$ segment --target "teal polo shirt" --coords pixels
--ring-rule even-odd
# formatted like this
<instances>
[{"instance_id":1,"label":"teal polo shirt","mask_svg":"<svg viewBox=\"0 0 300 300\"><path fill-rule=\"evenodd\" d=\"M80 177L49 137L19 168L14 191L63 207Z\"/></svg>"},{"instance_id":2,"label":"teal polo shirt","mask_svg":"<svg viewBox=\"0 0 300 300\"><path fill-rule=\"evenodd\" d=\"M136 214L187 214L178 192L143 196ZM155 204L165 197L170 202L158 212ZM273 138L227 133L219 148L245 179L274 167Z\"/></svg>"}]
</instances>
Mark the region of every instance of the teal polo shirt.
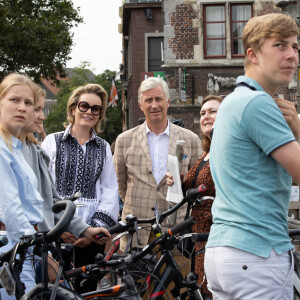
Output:
<instances>
[{"instance_id":1,"label":"teal polo shirt","mask_svg":"<svg viewBox=\"0 0 300 300\"><path fill-rule=\"evenodd\" d=\"M253 89L246 86L238 86L233 93L226 97L220 106L216 119L210 154L210 166L216 189L216 196L212 209L213 221L208 242L206 247L228 246L243 250L262 257L268 257L273 248L279 255L293 248L289 237L287 218L291 186L291 177L272 157L270 153L277 148L295 139L275 101L267 94L257 82L250 78L243 76L239 76L237 83L244 82Z\"/></svg>"}]
</instances>

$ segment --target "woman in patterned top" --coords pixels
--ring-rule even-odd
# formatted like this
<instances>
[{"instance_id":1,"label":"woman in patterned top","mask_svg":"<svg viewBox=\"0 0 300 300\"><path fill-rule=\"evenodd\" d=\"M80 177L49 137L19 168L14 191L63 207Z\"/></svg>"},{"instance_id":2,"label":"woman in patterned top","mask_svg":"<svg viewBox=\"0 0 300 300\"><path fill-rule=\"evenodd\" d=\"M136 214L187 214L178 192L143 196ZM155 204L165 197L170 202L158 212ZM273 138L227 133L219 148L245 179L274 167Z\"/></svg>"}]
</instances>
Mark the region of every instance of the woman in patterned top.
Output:
<instances>
[{"instance_id":1,"label":"woman in patterned top","mask_svg":"<svg viewBox=\"0 0 300 300\"><path fill-rule=\"evenodd\" d=\"M72 195L76 192L81 192L82 197L74 202L80 205L76 210L76 214L82 218L82 220L93 227L99 227L110 228L116 223L119 211L118 196L118 187L110 146L106 141L97 136L101 128L101 123L104 119L107 105L107 93L99 84L88 84L87 85L79 87L73 91L68 101L67 108L67 118L69 125L65 131L48 135L43 142L42 146L50 158L49 170L54 181L58 192L63 197L68 197ZM87 264L94 263L95 255L100 252L104 251L103 247L91 242L85 238L76 239L71 233L65 233L65 242L73 243L75 250L75 266L81 266ZM87 283L81 288L79 279L75 287L80 293L96 289L97 281Z\"/></svg>"},{"instance_id":2,"label":"woman in patterned top","mask_svg":"<svg viewBox=\"0 0 300 300\"><path fill-rule=\"evenodd\" d=\"M209 156L211 140L211 132L213 127L217 112L223 98L215 95L209 95L203 99L200 115L201 136L203 153L194 166L190 169L183 182L182 186L184 193L190 188L194 188L202 184L206 185L206 190L204 196L215 196L215 189L209 165ZM212 222L211 208L213 200L207 200L194 207L190 215L195 218L196 223L192 228L193 232L201 233L202 232L209 232ZM195 257L195 270L199 277L198 284L202 283L204 275L204 252ZM205 247L206 242L197 242L195 248L195 252ZM207 296L213 298L207 287L206 279L202 286ZM171 174L167 173L168 177L167 182L168 185L173 185L173 180Z\"/></svg>"}]
</instances>

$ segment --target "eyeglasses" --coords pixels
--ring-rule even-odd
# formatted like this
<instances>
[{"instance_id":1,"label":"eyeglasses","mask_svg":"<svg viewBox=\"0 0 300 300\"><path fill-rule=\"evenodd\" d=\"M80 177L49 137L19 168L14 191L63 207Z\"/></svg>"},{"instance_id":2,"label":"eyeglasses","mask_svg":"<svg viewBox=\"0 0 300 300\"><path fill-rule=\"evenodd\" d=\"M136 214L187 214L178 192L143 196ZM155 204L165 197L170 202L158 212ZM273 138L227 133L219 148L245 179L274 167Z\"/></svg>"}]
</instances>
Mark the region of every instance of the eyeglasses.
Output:
<instances>
[{"instance_id":1,"label":"eyeglasses","mask_svg":"<svg viewBox=\"0 0 300 300\"><path fill-rule=\"evenodd\" d=\"M91 109L91 113L95 116L99 116L101 114L102 108L98 105L96 105L90 106L87 102L83 101L78 103L78 109L82 112L86 112L90 109Z\"/></svg>"}]
</instances>

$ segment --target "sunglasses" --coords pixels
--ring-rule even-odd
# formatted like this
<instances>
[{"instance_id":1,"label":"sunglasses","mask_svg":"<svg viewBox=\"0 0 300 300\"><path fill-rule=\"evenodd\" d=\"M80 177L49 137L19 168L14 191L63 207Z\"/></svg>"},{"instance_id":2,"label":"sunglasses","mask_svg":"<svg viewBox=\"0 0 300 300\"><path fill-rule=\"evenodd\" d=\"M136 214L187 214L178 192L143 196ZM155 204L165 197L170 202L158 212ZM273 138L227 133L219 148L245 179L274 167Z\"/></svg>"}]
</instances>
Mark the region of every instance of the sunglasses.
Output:
<instances>
[{"instance_id":1,"label":"sunglasses","mask_svg":"<svg viewBox=\"0 0 300 300\"><path fill-rule=\"evenodd\" d=\"M99 116L101 114L102 108L98 105L96 105L90 106L87 102L83 101L78 103L78 109L82 112L86 112L90 109L91 109L91 113L95 116Z\"/></svg>"}]
</instances>

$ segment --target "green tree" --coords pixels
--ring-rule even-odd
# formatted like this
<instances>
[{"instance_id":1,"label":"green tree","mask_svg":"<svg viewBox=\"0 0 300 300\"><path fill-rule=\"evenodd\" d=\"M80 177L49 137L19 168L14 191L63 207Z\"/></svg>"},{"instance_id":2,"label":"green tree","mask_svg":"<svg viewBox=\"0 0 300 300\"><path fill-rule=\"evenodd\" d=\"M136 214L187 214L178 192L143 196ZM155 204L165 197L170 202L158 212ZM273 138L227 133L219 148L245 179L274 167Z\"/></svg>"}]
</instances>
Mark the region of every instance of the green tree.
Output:
<instances>
[{"instance_id":1,"label":"green tree","mask_svg":"<svg viewBox=\"0 0 300 300\"><path fill-rule=\"evenodd\" d=\"M66 80L61 81L59 86L61 88L56 97L57 101L53 108L53 109L44 122L47 134L64 130L63 122L67 122L66 113L67 102L72 91L79 86L89 83L96 83L101 85L108 93L108 99L110 91L112 79L116 76L116 72L107 70L97 76L91 77L91 71L89 70L90 64L87 62L83 62L80 66L72 70L72 76ZM111 144L122 131L122 109L121 100L119 100L116 107L108 107L106 114L106 121L103 128L103 132L99 135ZM118 80L116 83L117 90L120 92L121 84ZM120 93L118 98L120 99Z\"/></svg>"},{"instance_id":2,"label":"green tree","mask_svg":"<svg viewBox=\"0 0 300 300\"><path fill-rule=\"evenodd\" d=\"M115 141L117 137L122 131L122 105L120 92L121 90L121 81L115 81L116 88L118 92L118 96L119 100L117 102L117 106L114 107L108 106L106 113L106 119L103 132L99 135L104 139L110 143L110 144ZM108 92L108 101L109 98L112 82L116 75L115 71L106 70L101 74L97 75L95 79L98 83L102 85L104 89Z\"/></svg>"},{"instance_id":3,"label":"green tree","mask_svg":"<svg viewBox=\"0 0 300 300\"><path fill-rule=\"evenodd\" d=\"M39 82L41 77L48 78L56 80L57 74L64 78L64 69L66 62L70 59L69 55L71 51L73 34L71 33L71 29L83 21L79 14L79 8L75 9L71 0L0 0L0 79L11 72L22 72L27 74Z\"/></svg>"}]
</instances>

